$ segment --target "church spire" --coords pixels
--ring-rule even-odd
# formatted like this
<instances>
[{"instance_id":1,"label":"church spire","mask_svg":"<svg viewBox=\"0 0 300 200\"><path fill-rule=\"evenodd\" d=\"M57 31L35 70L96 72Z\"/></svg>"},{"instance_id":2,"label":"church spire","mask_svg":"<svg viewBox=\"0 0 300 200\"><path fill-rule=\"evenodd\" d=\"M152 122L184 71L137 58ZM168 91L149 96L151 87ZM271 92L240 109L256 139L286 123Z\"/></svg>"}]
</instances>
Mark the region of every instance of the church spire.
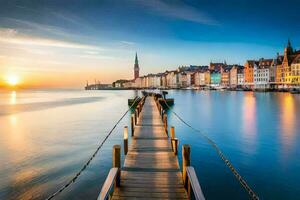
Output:
<instances>
[{"instance_id":1,"label":"church spire","mask_svg":"<svg viewBox=\"0 0 300 200\"><path fill-rule=\"evenodd\" d=\"M290 54L294 53L293 52L293 50L290 39L288 39L287 49L286 47L287 51L287 53Z\"/></svg>"},{"instance_id":2,"label":"church spire","mask_svg":"<svg viewBox=\"0 0 300 200\"><path fill-rule=\"evenodd\" d=\"M139 77L139 66L138 62L137 51L135 57L134 72L134 80Z\"/></svg>"},{"instance_id":3,"label":"church spire","mask_svg":"<svg viewBox=\"0 0 300 200\"><path fill-rule=\"evenodd\" d=\"M138 65L138 58L137 53L136 51L135 60L135 64Z\"/></svg>"},{"instance_id":4,"label":"church spire","mask_svg":"<svg viewBox=\"0 0 300 200\"><path fill-rule=\"evenodd\" d=\"M291 47L290 37L288 40L288 47Z\"/></svg>"}]
</instances>

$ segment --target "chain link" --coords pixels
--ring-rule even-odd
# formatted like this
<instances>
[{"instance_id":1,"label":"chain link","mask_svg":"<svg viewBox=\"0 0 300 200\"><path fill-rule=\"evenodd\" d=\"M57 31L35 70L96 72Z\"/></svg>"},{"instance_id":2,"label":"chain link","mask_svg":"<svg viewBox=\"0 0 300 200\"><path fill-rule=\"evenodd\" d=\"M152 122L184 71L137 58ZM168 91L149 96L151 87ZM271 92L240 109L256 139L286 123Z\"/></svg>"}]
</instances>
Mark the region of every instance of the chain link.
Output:
<instances>
[{"instance_id":1,"label":"chain link","mask_svg":"<svg viewBox=\"0 0 300 200\"><path fill-rule=\"evenodd\" d=\"M259 198L256 194L242 177L233 166L231 163L225 156L221 150L213 140L208 137L208 136L198 129L195 128L188 123L184 120L175 112L174 112L168 104L166 100L163 97L164 102L171 112L173 114L183 123L190 128L196 132L200 133L202 137L204 137L211 145L216 151L221 159L223 160L225 164L230 170L239 182L249 195L251 199L255 200L259 200Z\"/></svg>"},{"instance_id":2,"label":"chain link","mask_svg":"<svg viewBox=\"0 0 300 200\"><path fill-rule=\"evenodd\" d=\"M100 144L96 150L84 165L72 179L71 179L64 185L58 190L49 196L46 200L50 200L54 198L56 196L61 193L68 187L73 183L75 182L77 178L78 178L91 162L95 157L106 141L112 133L117 126L126 115L131 109L135 104L139 98L136 98L132 104L129 108L121 117L115 124L108 134L106 136L102 142ZM144 96L143 98L145 98Z\"/></svg>"}]
</instances>

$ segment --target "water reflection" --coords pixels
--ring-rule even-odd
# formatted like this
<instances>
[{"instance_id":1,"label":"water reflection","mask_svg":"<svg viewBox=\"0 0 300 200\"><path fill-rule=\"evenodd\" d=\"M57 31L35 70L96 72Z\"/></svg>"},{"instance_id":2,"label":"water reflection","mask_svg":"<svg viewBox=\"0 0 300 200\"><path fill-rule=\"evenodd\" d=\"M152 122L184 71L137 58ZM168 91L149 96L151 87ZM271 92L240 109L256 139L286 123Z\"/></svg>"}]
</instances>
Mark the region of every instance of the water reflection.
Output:
<instances>
[{"instance_id":1,"label":"water reflection","mask_svg":"<svg viewBox=\"0 0 300 200\"><path fill-rule=\"evenodd\" d=\"M281 100L280 107L281 113L280 117L281 129L281 137L284 147L285 150L288 150L288 147L292 145L295 136L296 130L296 122L295 124L296 118L295 120L296 111L294 98L292 94L285 94Z\"/></svg>"},{"instance_id":2,"label":"water reflection","mask_svg":"<svg viewBox=\"0 0 300 200\"><path fill-rule=\"evenodd\" d=\"M12 91L10 94L10 104L14 105L15 103L16 105L17 99L17 95L16 91Z\"/></svg>"},{"instance_id":3,"label":"water reflection","mask_svg":"<svg viewBox=\"0 0 300 200\"><path fill-rule=\"evenodd\" d=\"M256 104L256 98L252 92L251 93L247 92L248 93L245 93L243 100L243 104L242 123L242 127L245 139L244 141L246 141L249 146L246 145L244 149L247 153L253 153L255 150L256 141L255 143L257 133L256 126L257 128L256 121L256 114L257 116L256 109L257 105Z\"/></svg>"}]
</instances>

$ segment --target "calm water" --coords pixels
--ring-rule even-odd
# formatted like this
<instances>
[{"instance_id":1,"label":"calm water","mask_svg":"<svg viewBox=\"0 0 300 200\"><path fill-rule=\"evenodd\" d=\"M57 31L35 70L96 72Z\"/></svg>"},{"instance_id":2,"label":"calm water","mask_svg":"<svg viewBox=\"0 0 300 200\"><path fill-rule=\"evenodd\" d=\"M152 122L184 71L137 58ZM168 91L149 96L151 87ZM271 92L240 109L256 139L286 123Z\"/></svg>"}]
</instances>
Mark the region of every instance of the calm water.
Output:
<instances>
[{"instance_id":1,"label":"calm water","mask_svg":"<svg viewBox=\"0 0 300 200\"><path fill-rule=\"evenodd\" d=\"M83 165L113 125L128 107L127 99L136 95L135 91L39 91L5 92L1 91L0 99L0 199L42 199L57 189L74 175ZM261 199L299 199L300 193L300 95L293 95L286 93L219 92L187 91L170 91L168 96L176 98L173 109L194 126L209 135L221 148L237 169L259 195ZM224 165L215 152L198 133L194 132L183 125L171 114L169 124L175 125L176 134L180 141L180 145L187 143L191 145L192 164L195 168L205 195L208 199L247 199L247 195L230 172ZM111 166L111 156L112 144L122 144L122 127L129 124L129 113L91 164L75 183L56 199L96 199L102 184Z\"/></svg>"}]
</instances>

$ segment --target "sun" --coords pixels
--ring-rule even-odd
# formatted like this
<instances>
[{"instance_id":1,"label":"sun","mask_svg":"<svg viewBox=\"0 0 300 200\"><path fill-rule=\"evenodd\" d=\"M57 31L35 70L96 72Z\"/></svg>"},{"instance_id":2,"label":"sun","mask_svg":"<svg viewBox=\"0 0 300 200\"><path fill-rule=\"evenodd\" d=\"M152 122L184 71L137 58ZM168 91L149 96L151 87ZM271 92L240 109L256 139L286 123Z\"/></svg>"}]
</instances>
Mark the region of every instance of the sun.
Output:
<instances>
[{"instance_id":1,"label":"sun","mask_svg":"<svg viewBox=\"0 0 300 200\"><path fill-rule=\"evenodd\" d=\"M11 86L15 86L19 84L19 77L16 75L10 75L8 76L7 76L6 80L7 84Z\"/></svg>"}]
</instances>

